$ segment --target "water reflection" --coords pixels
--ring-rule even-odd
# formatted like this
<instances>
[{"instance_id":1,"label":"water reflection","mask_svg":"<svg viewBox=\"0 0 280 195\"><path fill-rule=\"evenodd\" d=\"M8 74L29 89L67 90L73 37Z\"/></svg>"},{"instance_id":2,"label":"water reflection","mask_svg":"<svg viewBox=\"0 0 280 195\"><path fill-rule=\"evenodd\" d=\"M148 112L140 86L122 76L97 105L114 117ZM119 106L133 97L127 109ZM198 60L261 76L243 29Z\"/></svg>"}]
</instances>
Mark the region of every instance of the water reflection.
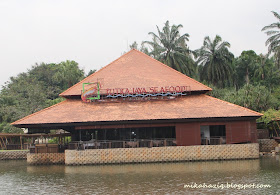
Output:
<instances>
[{"instance_id":1,"label":"water reflection","mask_svg":"<svg viewBox=\"0 0 280 195\"><path fill-rule=\"evenodd\" d=\"M0 161L0 191L4 194L39 194L97 194L101 193L122 194L187 194L185 193L194 194L204 193L213 194L223 194L272 193L280 193L278 189L280 178L280 165L279 158L271 157L267 157L263 159L251 160L227 161L193 162L178 163L118 165L92 166L29 166L23 161ZM231 189L227 190L209 189L186 189L183 185L195 183L201 184L205 183L210 184L227 183L226 182L238 184L247 184L252 183L271 184L273 188L267 189L251 189L243 190Z\"/></svg>"},{"instance_id":2,"label":"water reflection","mask_svg":"<svg viewBox=\"0 0 280 195\"><path fill-rule=\"evenodd\" d=\"M75 174L79 173L86 174L93 174L91 173L100 174L108 174L131 173L138 173L136 174L149 173L160 174L162 171L166 174L174 173L179 174L190 174L199 173L216 172L216 171L229 173L232 172L257 171L260 169L259 160L250 160L246 161L221 161L199 162L173 163L165 163L159 164L155 163L151 164L137 164L115 165L91 166L69 166L65 167L65 173L71 173Z\"/></svg>"}]
</instances>

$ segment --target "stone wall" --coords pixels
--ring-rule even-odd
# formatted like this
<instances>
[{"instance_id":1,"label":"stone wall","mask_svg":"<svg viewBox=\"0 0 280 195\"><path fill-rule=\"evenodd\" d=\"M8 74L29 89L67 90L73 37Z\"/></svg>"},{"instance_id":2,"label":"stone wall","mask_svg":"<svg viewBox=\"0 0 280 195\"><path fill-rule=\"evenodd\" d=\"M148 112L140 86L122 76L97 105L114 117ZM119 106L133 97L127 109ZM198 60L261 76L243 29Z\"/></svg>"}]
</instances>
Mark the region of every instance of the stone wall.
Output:
<instances>
[{"instance_id":1,"label":"stone wall","mask_svg":"<svg viewBox=\"0 0 280 195\"><path fill-rule=\"evenodd\" d=\"M209 160L241 159L250 159L259 158L259 144L256 143L252 144L239 144L217 145L182 146L164 147L142 148L126 148L106 149L76 150L65 150L65 165L103 164L128 163L155 162L161 162L184 161Z\"/></svg>"},{"instance_id":2,"label":"stone wall","mask_svg":"<svg viewBox=\"0 0 280 195\"><path fill-rule=\"evenodd\" d=\"M27 157L27 153L29 152L28 150L20 151L11 151L7 150L5 151L1 151L0 154L0 160L15 160L26 159Z\"/></svg>"},{"instance_id":3,"label":"stone wall","mask_svg":"<svg viewBox=\"0 0 280 195\"><path fill-rule=\"evenodd\" d=\"M27 156L27 163L30 164L36 165L53 164L64 164L65 162L65 153L28 153Z\"/></svg>"},{"instance_id":4,"label":"stone wall","mask_svg":"<svg viewBox=\"0 0 280 195\"><path fill-rule=\"evenodd\" d=\"M278 142L273 139L258 139L259 145L260 149L259 147L260 152L271 152L271 150L275 150L275 147L278 146Z\"/></svg>"}]
</instances>

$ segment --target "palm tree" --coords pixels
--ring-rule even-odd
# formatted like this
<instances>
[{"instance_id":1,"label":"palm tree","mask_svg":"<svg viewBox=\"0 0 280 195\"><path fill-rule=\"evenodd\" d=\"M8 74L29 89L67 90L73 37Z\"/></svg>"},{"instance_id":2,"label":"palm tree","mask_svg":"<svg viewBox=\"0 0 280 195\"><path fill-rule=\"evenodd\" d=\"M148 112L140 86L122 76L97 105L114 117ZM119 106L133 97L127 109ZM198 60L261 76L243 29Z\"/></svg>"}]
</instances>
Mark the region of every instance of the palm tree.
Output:
<instances>
[{"instance_id":1,"label":"palm tree","mask_svg":"<svg viewBox=\"0 0 280 195\"><path fill-rule=\"evenodd\" d=\"M254 77L258 79L264 80L266 77L266 66L268 62L269 58L268 59L268 55L265 55L261 54L258 56L257 63L257 67L254 73Z\"/></svg>"},{"instance_id":2,"label":"palm tree","mask_svg":"<svg viewBox=\"0 0 280 195\"><path fill-rule=\"evenodd\" d=\"M272 12L274 15L279 21L271 24L267 26L266 26L261 30L263 31L267 31L265 32L269 37L266 42L266 47L268 44L268 54L274 53L275 55L277 52L279 56L280 44L280 15L276 12L272 11ZM276 63L278 67L279 69L280 67L280 60L279 58L275 58L277 59Z\"/></svg>"},{"instance_id":3,"label":"palm tree","mask_svg":"<svg viewBox=\"0 0 280 195\"><path fill-rule=\"evenodd\" d=\"M254 74L254 79L255 83L259 83L266 86L270 89L273 89L275 85L278 85L279 81L279 71L280 71L274 62L274 60L273 58L269 58L267 54L266 55L260 54L256 60L256 68Z\"/></svg>"},{"instance_id":4,"label":"palm tree","mask_svg":"<svg viewBox=\"0 0 280 195\"><path fill-rule=\"evenodd\" d=\"M275 63L276 67L280 70L280 47L277 47L274 51L274 57L273 55Z\"/></svg>"},{"instance_id":5,"label":"palm tree","mask_svg":"<svg viewBox=\"0 0 280 195\"><path fill-rule=\"evenodd\" d=\"M202 70L200 76L202 80L204 80L208 81L212 83L216 86L224 86L226 81L230 81L232 76L233 72L231 65L232 61L234 57L233 55L228 49L231 45L227 42L222 41L221 37L217 35L213 41L208 37L210 36L205 37L204 40L203 46L199 49L195 51L198 57L197 61L198 65L202 66Z\"/></svg>"},{"instance_id":6,"label":"palm tree","mask_svg":"<svg viewBox=\"0 0 280 195\"><path fill-rule=\"evenodd\" d=\"M187 75L192 76L194 72L194 63L191 57L191 53L186 44L188 40L189 35L186 33L181 36L179 30L183 27L181 24L175 25L170 26L167 20L161 32L158 26L157 27L158 35L152 32L149 33L149 35L152 35L153 39L152 41L146 41L142 42L149 45L151 51L149 55L171 67Z\"/></svg>"},{"instance_id":7,"label":"palm tree","mask_svg":"<svg viewBox=\"0 0 280 195\"><path fill-rule=\"evenodd\" d=\"M150 54L147 47L146 48L143 42L142 42L140 47L139 49L138 44L135 40L130 46L129 44L130 49L134 49L139 50L144 53L148 55L150 55Z\"/></svg>"}]
</instances>

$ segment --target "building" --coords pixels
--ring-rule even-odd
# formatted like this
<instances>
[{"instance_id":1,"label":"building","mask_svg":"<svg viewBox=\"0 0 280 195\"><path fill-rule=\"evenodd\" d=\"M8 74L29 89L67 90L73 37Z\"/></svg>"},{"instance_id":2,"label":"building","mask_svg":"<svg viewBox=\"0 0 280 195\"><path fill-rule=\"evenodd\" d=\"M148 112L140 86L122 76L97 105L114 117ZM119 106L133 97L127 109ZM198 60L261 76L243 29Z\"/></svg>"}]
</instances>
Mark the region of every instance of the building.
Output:
<instances>
[{"instance_id":1,"label":"building","mask_svg":"<svg viewBox=\"0 0 280 195\"><path fill-rule=\"evenodd\" d=\"M84 146L94 149L103 148L141 147L166 146L181 146L253 143L257 143L256 120L261 114L246 108L211 97L206 93L212 89L185 75L138 51L133 49L119 58L60 94L60 96L65 98L65 101L25 117L11 124L17 127L28 128L29 133L38 132L45 132L51 129L63 129L71 133L73 142L84 142ZM105 146L101 147L102 142Z\"/></svg>"}]
</instances>

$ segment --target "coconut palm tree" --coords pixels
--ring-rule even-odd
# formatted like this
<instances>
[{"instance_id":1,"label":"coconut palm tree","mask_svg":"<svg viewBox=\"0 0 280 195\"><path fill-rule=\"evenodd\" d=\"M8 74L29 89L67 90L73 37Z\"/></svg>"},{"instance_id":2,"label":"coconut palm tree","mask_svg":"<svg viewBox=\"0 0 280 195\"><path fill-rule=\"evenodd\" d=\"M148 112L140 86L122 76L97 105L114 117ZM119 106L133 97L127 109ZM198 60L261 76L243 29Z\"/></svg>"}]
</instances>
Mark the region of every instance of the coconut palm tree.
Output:
<instances>
[{"instance_id":1,"label":"coconut palm tree","mask_svg":"<svg viewBox=\"0 0 280 195\"><path fill-rule=\"evenodd\" d=\"M186 44L188 40L189 35L186 33L181 36L179 30L184 26L180 25L182 24L169 26L169 21L166 21L165 25L161 31L157 25L157 30L158 34L151 32L148 34L152 36L152 41L144 41L143 43L149 45L151 51L149 54L156 59L177 70L187 75L192 76L194 72L194 62L191 57L191 53Z\"/></svg>"},{"instance_id":2,"label":"coconut palm tree","mask_svg":"<svg viewBox=\"0 0 280 195\"><path fill-rule=\"evenodd\" d=\"M259 83L259 84L267 86L267 88L272 89L276 85L278 85L280 77L278 76L280 71L274 62L274 60L273 58L269 58L267 54L266 55L260 54L256 60L256 68L254 73L254 77L253 79L255 83Z\"/></svg>"},{"instance_id":3,"label":"coconut palm tree","mask_svg":"<svg viewBox=\"0 0 280 195\"><path fill-rule=\"evenodd\" d=\"M278 47L274 50L273 54L274 53L273 57L274 57L275 64L279 71L280 69L280 47Z\"/></svg>"},{"instance_id":4,"label":"coconut palm tree","mask_svg":"<svg viewBox=\"0 0 280 195\"><path fill-rule=\"evenodd\" d=\"M266 47L268 44L268 54L274 53L275 55L277 52L279 56L280 44L280 16L277 12L273 11L272 12L276 18L277 18L278 22L273 23L267 26L263 27L262 31L267 31L265 32L269 37L266 42ZM276 57L277 61L276 63L279 68L280 68L280 59Z\"/></svg>"},{"instance_id":5,"label":"coconut palm tree","mask_svg":"<svg viewBox=\"0 0 280 195\"><path fill-rule=\"evenodd\" d=\"M267 65L269 60L268 55L266 55L260 54L257 59L257 65L256 69L254 73L254 77L257 79L264 80L266 77L266 70L267 72L266 67Z\"/></svg>"},{"instance_id":6,"label":"coconut palm tree","mask_svg":"<svg viewBox=\"0 0 280 195\"><path fill-rule=\"evenodd\" d=\"M215 39L212 41L209 36L205 37L204 39L203 46L199 49L194 52L198 55L197 64L200 66L202 66L202 70L200 74L201 80L205 80L210 82L214 84L216 86L224 86L226 81L230 81L232 76L233 71L232 68L231 64L234 57L233 54L227 49L231 46L228 42L224 42L220 36L216 35Z\"/></svg>"}]
</instances>

